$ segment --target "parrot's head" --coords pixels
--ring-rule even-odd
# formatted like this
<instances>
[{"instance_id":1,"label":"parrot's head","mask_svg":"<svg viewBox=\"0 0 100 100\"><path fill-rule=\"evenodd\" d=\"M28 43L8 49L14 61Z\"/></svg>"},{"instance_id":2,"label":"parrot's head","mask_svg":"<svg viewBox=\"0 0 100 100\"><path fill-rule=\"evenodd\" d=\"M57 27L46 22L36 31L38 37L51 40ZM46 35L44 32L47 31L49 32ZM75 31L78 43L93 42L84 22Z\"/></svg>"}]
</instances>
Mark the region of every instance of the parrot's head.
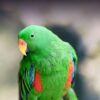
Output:
<instances>
[{"instance_id":1,"label":"parrot's head","mask_svg":"<svg viewBox=\"0 0 100 100\"><path fill-rule=\"evenodd\" d=\"M30 25L32 26L29 26L23 29L18 35L18 43L19 49L23 55L26 55L26 52L37 52L41 50L42 50L50 45L50 41L52 41L53 37L56 37L53 33L46 28L41 26L34 25Z\"/></svg>"}]
</instances>

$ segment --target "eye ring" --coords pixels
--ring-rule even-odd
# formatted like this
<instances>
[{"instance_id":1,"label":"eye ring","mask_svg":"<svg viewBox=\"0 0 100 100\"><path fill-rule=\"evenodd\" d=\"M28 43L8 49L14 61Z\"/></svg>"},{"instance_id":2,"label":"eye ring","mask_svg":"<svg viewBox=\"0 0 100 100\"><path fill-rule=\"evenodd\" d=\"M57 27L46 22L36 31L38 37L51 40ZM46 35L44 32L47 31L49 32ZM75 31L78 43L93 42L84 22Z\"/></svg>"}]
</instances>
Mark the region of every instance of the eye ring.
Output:
<instances>
[{"instance_id":1,"label":"eye ring","mask_svg":"<svg viewBox=\"0 0 100 100\"><path fill-rule=\"evenodd\" d=\"M32 34L31 33L30 38L33 38L34 36L34 34Z\"/></svg>"}]
</instances>

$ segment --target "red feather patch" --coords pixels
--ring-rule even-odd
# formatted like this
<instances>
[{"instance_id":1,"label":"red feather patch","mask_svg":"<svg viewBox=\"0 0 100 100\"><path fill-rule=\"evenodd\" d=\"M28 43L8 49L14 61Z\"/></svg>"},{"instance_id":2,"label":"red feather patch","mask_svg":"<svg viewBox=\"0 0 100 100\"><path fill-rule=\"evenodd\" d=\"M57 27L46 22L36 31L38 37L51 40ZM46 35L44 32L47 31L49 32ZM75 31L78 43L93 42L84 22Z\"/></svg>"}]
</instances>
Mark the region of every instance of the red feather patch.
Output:
<instances>
[{"instance_id":1,"label":"red feather patch","mask_svg":"<svg viewBox=\"0 0 100 100\"><path fill-rule=\"evenodd\" d=\"M72 75L74 71L74 67L72 61L70 61L70 63L68 71L68 78L65 85L65 89L68 89L66 88L70 87L72 80Z\"/></svg>"},{"instance_id":2,"label":"red feather patch","mask_svg":"<svg viewBox=\"0 0 100 100\"><path fill-rule=\"evenodd\" d=\"M32 85L37 92L43 91L42 90L41 78L38 70L37 69L35 76L34 81Z\"/></svg>"}]
</instances>

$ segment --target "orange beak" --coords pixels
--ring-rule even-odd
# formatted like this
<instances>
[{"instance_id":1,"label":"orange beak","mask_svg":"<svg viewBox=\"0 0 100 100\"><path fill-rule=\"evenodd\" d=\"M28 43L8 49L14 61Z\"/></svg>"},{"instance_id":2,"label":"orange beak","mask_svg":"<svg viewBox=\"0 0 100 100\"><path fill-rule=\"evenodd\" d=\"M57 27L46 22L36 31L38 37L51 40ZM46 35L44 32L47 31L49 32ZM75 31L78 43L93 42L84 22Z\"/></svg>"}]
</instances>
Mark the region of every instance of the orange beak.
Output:
<instances>
[{"instance_id":1,"label":"orange beak","mask_svg":"<svg viewBox=\"0 0 100 100\"><path fill-rule=\"evenodd\" d=\"M24 40L20 39L18 41L18 46L21 53L26 56L27 44Z\"/></svg>"}]
</instances>

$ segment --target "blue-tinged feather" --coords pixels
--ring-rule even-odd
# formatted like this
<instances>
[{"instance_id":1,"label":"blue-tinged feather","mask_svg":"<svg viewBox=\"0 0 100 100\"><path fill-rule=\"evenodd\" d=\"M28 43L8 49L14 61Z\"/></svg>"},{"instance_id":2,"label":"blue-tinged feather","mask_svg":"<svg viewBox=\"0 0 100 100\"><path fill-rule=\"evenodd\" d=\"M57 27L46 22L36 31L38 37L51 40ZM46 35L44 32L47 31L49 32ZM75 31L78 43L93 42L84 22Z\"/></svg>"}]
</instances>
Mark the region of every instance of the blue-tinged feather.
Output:
<instances>
[{"instance_id":1,"label":"blue-tinged feather","mask_svg":"<svg viewBox=\"0 0 100 100\"><path fill-rule=\"evenodd\" d=\"M35 70L33 65L31 65L29 72L30 82L31 86L34 80L34 74Z\"/></svg>"}]
</instances>

